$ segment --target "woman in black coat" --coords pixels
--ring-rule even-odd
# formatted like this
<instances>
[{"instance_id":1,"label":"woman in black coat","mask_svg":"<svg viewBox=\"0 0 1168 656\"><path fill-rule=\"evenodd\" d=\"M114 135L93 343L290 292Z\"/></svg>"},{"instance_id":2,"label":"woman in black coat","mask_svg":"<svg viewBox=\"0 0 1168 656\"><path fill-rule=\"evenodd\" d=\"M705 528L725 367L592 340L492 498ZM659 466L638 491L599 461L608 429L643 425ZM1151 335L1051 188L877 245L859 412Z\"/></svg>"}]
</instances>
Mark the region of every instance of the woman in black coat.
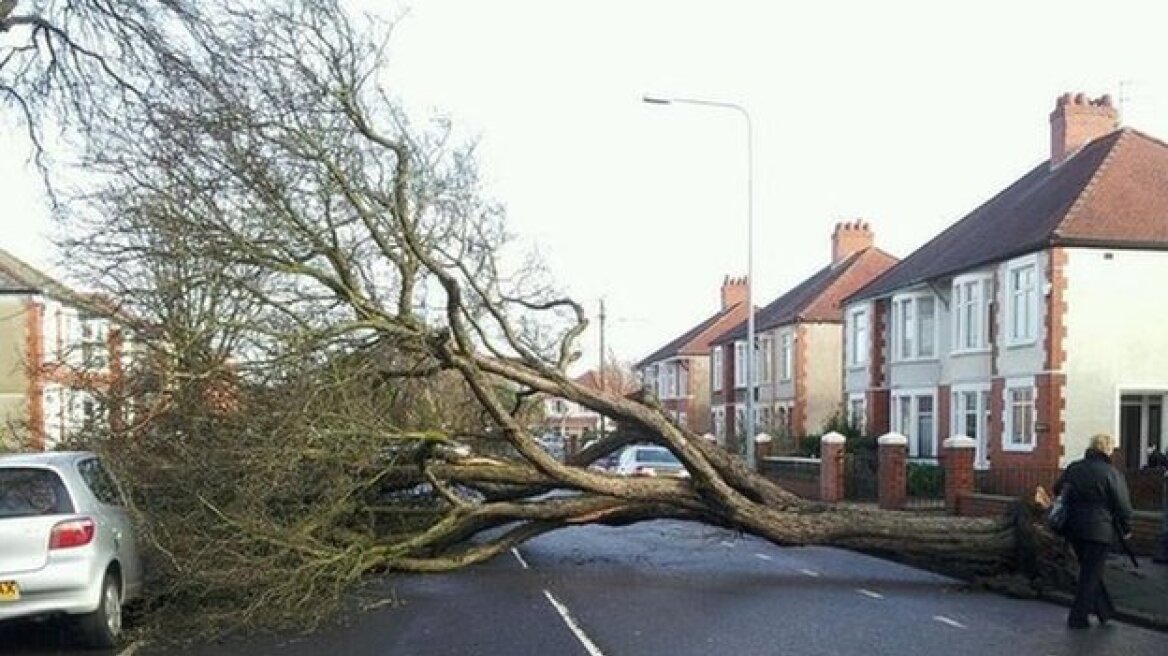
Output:
<instances>
[{"instance_id":1,"label":"woman in black coat","mask_svg":"<svg viewBox=\"0 0 1168 656\"><path fill-rule=\"evenodd\" d=\"M1105 624L1114 612L1114 607L1103 580L1103 572L1108 550L1118 536L1126 538L1130 533L1132 509L1125 479L1112 465L1110 457L1115 445L1110 435L1098 434L1092 437L1084 458L1069 465L1054 486L1054 493L1059 496L1068 487L1068 517L1067 534L1080 564L1080 573L1074 601L1067 622L1070 628L1085 628L1089 626L1088 619L1089 613L1097 614L1100 624Z\"/></svg>"}]
</instances>

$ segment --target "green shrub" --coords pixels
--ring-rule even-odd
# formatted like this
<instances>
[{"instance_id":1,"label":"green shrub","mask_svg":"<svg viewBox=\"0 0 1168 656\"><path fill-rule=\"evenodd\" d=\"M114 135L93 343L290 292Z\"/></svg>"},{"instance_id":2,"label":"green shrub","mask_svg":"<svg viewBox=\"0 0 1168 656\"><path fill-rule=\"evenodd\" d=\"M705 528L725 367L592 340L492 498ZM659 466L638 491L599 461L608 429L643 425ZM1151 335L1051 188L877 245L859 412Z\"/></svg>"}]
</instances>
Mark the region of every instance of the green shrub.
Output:
<instances>
[{"instance_id":1,"label":"green shrub","mask_svg":"<svg viewBox=\"0 0 1168 656\"><path fill-rule=\"evenodd\" d=\"M907 464L906 480L908 496L912 497L931 498L938 498L944 494L944 476L942 467L936 464L913 462Z\"/></svg>"}]
</instances>

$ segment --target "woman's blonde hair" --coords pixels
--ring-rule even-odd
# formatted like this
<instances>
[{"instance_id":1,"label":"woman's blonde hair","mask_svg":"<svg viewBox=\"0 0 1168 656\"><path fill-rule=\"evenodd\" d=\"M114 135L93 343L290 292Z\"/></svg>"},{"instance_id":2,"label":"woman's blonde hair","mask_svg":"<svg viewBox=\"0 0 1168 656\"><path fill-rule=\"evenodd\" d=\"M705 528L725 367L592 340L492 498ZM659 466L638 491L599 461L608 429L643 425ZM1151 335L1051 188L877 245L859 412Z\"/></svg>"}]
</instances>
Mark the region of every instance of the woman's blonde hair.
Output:
<instances>
[{"instance_id":1,"label":"woman's blonde hair","mask_svg":"<svg viewBox=\"0 0 1168 656\"><path fill-rule=\"evenodd\" d=\"M1110 455L1115 448L1115 444L1111 435L1104 433L1098 433L1090 437L1089 448L1101 452L1101 453Z\"/></svg>"}]
</instances>

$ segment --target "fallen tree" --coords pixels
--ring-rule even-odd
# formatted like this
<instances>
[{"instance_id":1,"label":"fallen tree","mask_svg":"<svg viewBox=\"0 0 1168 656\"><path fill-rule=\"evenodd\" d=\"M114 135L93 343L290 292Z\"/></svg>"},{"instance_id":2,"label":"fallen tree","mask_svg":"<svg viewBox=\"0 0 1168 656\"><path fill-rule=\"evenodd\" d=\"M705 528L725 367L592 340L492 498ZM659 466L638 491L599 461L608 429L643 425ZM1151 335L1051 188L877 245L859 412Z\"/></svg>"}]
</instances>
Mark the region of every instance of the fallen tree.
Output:
<instances>
[{"instance_id":1,"label":"fallen tree","mask_svg":"<svg viewBox=\"0 0 1168 656\"><path fill-rule=\"evenodd\" d=\"M1038 581L1056 580L1061 549L1023 507L1005 519L969 519L867 510L805 501L748 469L740 459L676 425L653 402L579 385L567 373L588 323L582 306L557 292L541 270L510 249L500 207L482 196L472 145L464 144L444 119L416 128L383 85L386 30L358 26L337 1L303 0L241 13L215 1L201 5L209 27L183 31L181 51L153 38L126 83L149 81L149 92L88 117L86 170L93 176L70 221L70 252L79 277L100 281L156 355L149 364L177 382L154 390L165 407L108 439L118 459L138 494L150 536L177 576L168 594L207 600L238 592L247 612L223 614L241 621L272 605L298 612L374 571L442 572L485 560L538 535L579 524L621 525L669 517L733 528L782 545L830 545L884 555L976 578L1021 573ZM531 409L549 395L581 404L611 419L620 429L564 463L547 454L531 432ZM634 441L660 444L676 454L690 473L689 480L629 479L587 469L589 462ZM360 522L378 502L378 491L424 485L436 498L423 525L388 531ZM206 409L207 384L230 368L231 402ZM459 391L441 412L414 417L416 407L438 407L431 390L454 379ZM459 452L469 439L504 446L503 455ZM324 377L337 363L359 364L360 376ZM411 445L387 460L385 445ZM412 404L394 394L413 389Z\"/></svg>"}]
</instances>

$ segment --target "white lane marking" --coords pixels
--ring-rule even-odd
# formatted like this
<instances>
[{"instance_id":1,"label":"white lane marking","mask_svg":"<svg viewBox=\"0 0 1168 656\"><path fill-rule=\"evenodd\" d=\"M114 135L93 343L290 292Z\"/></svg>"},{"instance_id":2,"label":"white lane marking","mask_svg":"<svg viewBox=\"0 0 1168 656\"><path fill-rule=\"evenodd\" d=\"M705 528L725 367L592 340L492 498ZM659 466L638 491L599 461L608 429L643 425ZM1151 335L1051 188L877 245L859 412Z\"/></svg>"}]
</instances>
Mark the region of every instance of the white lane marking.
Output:
<instances>
[{"instance_id":1,"label":"white lane marking","mask_svg":"<svg viewBox=\"0 0 1168 656\"><path fill-rule=\"evenodd\" d=\"M548 590L543 590L544 594L563 619L571 631L579 641L583 645L589 656L605 656L602 652L583 631L572 616L566 606L559 602Z\"/></svg>"},{"instance_id":2,"label":"white lane marking","mask_svg":"<svg viewBox=\"0 0 1168 656\"><path fill-rule=\"evenodd\" d=\"M768 561L772 561L772 557L766 554L756 553L755 556L760 559Z\"/></svg>"},{"instance_id":3,"label":"white lane marking","mask_svg":"<svg viewBox=\"0 0 1168 656\"><path fill-rule=\"evenodd\" d=\"M530 569L529 565L523 558L517 548L512 547L511 551L515 557L521 565L523 569Z\"/></svg>"},{"instance_id":4,"label":"white lane marking","mask_svg":"<svg viewBox=\"0 0 1168 656\"><path fill-rule=\"evenodd\" d=\"M809 569L804 568L799 570L802 573L808 576L813 577L819 577L820 575L819 573Z\"/></svg>"},{"instance_id":5,"label":"white lane marking","mask_svg":"<svg viewBox=\"0 0 1168 656\"><path fill-rule=\"evenodd\" d=\"M957 621L943 616L938 615L931 618L937 621L946 624L953 627L963 629L967 628L965 625Z\"/></svg>"},{"instance_id":6,"label":"white lane marking","mask_svg":"<svg viewBox=\"0 0 1168 656\"><path fill-rule=\"evenodd\" d=\"M865 596L875 599L883 599L885 595L866 589L861 588L856 591Z\"/></svg>"}]
</instances>

